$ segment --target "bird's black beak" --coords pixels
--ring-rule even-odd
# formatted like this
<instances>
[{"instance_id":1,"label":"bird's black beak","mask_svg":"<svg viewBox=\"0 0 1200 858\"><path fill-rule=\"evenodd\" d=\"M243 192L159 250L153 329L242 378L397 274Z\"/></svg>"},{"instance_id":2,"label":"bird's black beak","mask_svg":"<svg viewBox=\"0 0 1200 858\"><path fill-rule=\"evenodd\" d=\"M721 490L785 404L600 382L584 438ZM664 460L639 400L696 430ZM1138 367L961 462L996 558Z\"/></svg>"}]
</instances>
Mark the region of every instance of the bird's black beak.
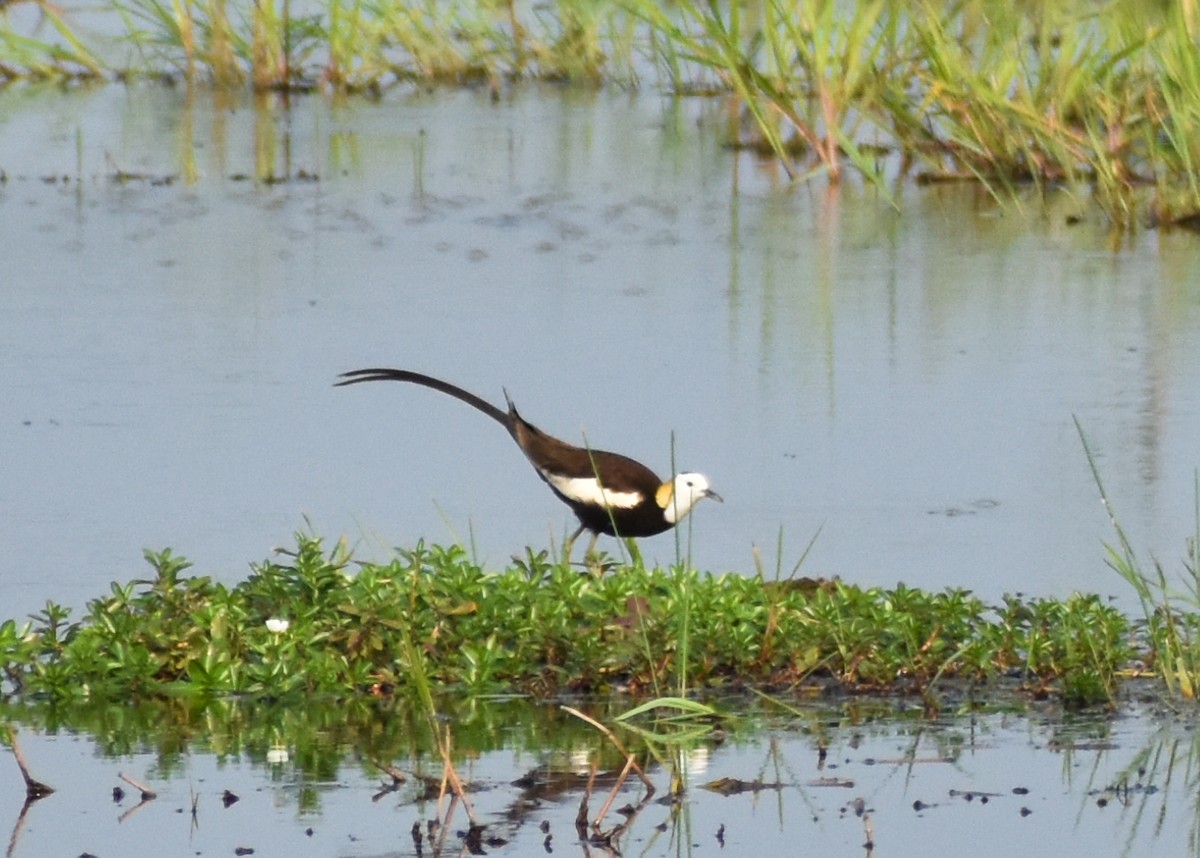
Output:
<instances>
[{"instance_id":1,"label":"bird's black beak","mask_svg":"<svg viewBox=\"0 0 1200 858\"><path fill-rule=\"evenodd\" d=\"M706 489L703 496L714 500L723 503L723 498L717 493L710 489Z\"/></svg>"}]
</instances>

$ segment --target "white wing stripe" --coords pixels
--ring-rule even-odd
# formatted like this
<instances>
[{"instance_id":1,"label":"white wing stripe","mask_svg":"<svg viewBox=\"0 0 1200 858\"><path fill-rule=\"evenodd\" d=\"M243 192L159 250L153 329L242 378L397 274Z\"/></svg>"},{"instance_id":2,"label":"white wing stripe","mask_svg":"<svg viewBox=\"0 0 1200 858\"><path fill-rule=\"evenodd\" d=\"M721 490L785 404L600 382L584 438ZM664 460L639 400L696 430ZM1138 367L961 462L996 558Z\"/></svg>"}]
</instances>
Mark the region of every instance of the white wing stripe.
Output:
<instances>
[{"instance_id":1,"label":"white wing stripe","mask_svg":"<svg viewBox=\"0 0 1200 858\"><path fill-rule=\"evenodd\" d=\"M560 475L547 474L545 479L564 496L576 502L599 506L624 509L635 508L643 499L639 492L618 492L601 487L597 479L593 477L583 478L570 478Z\"/></svg>"}]
</instances>

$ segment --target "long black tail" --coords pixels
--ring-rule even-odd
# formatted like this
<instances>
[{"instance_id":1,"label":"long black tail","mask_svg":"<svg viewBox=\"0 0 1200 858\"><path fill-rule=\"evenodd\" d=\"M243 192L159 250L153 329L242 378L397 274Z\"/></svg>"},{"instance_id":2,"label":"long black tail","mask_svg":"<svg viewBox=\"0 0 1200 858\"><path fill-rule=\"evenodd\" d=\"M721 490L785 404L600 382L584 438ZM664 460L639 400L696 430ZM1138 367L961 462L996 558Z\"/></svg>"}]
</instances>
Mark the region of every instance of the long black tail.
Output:
<instances>
[{"instance_id":1,"label":"long black tail","mask_svg":"<svg viewBox=\"0 0 1200 858\"><path fill-rule=\"evenodd\" d=\"M425 375L410 371L387 368L366 368L343 373L338 376L342 379L334 386L345 386L363 382L376 381L391 381L408 382L424 386L445 393L470 405L498 422L511 432L509 415L495 406L479 397L450 383Z\"/></svg>"}]
</instances>

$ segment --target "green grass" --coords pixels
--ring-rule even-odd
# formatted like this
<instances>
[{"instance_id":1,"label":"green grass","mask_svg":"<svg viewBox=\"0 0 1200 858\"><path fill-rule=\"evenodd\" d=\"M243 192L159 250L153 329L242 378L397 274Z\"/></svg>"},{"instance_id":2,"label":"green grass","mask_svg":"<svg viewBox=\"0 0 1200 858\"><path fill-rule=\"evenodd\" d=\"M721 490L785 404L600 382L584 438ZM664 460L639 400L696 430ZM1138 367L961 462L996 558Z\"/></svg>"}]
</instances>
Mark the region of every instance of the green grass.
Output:
<instances>
[{"instance_id":1,"label":"green grass","mask_svg":"<svg viewBox=\"0 0 1200 858\"><path fill-rule=\"evenodd\" d=\"M27 621L0 622L0 669L5 697L62 700L245 695L267 698L317 694L345 695L381 688L413 692L432 713L432 689L476 696L513 693L544 698L568 692L683 698L698 692L755 688L785 695L808 688L924 695L935 707L938 691L950 679L971 684L1002 680L1038 696L1053 694L1079 704L1114 700L1120 671L1133 657L1128 620L1093 596L1058 601L1009 599L1001 606L988 606L967 591L864 588L839 582L767 581L760 576L706 575L684 566L667 569L620 567L601 577L569 569L530 551L522 562L497 572L481 569L460 548L419 545L386 565L356 564L340 545L326 552L318 540L301 535L295 552L257 566L246 580L232 587L188 573L188 564L168 551L146 555L155 574L148 579L112 585L109 593L91 600L80 619L53 603Z\"/></svg>"},{"instance_id":2,"label":"green grass","mask_svg":"<svg viewBox=\"0 0 1200 858\"><path fill-rule=\"evenodd\" d=\"M1195 700L1200 691L1200 471L1195 478L1195 532L1188 541L1187 554L1178 576L1169 576L1158 559L1153 559L1149 567L1140 560L1122 525L1105 488L1094 455L1077 418L1075 424L1097 488L1117 538L1117 545L1105 545L1108 565L1136 592L1142 609L1142 632L1148 646L1149 663L1171 695L1187 700Z\"/></svg>"}]
</instances>

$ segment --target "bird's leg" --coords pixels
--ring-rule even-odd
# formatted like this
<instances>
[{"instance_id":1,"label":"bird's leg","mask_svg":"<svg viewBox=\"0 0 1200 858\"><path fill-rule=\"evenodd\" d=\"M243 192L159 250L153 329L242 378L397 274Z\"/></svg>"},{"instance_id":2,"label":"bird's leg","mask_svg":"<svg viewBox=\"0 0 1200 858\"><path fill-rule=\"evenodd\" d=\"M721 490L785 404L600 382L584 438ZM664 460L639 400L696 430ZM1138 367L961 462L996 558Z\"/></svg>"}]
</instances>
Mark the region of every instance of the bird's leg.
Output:
<instances>
[{"instance_id":1,"label":"bird's leg","mask_svg":"<svg viewBox=\"0 0 1200 858\"><path fill-rule=\"evenodd\" d=\"M566 540L563 547L563 561L565 565L569 567L571 554L574 542L583 531L586 528L581 524Z\"/></svg>"},{"instance_id":2,"label":"bird's leg","mask_svg":"<svg viewBox=\"0 0 1200 858\"><path fill-rule=\"evenodd\" d=\"M606 567L603 561L603 555L597 554L595 550L599 537L599 532L593 532L592 538L589 542L587 550L585 553L583 563L588 572L595 578L601 578L605 573Z\"/></svg>"}]
</instances>

